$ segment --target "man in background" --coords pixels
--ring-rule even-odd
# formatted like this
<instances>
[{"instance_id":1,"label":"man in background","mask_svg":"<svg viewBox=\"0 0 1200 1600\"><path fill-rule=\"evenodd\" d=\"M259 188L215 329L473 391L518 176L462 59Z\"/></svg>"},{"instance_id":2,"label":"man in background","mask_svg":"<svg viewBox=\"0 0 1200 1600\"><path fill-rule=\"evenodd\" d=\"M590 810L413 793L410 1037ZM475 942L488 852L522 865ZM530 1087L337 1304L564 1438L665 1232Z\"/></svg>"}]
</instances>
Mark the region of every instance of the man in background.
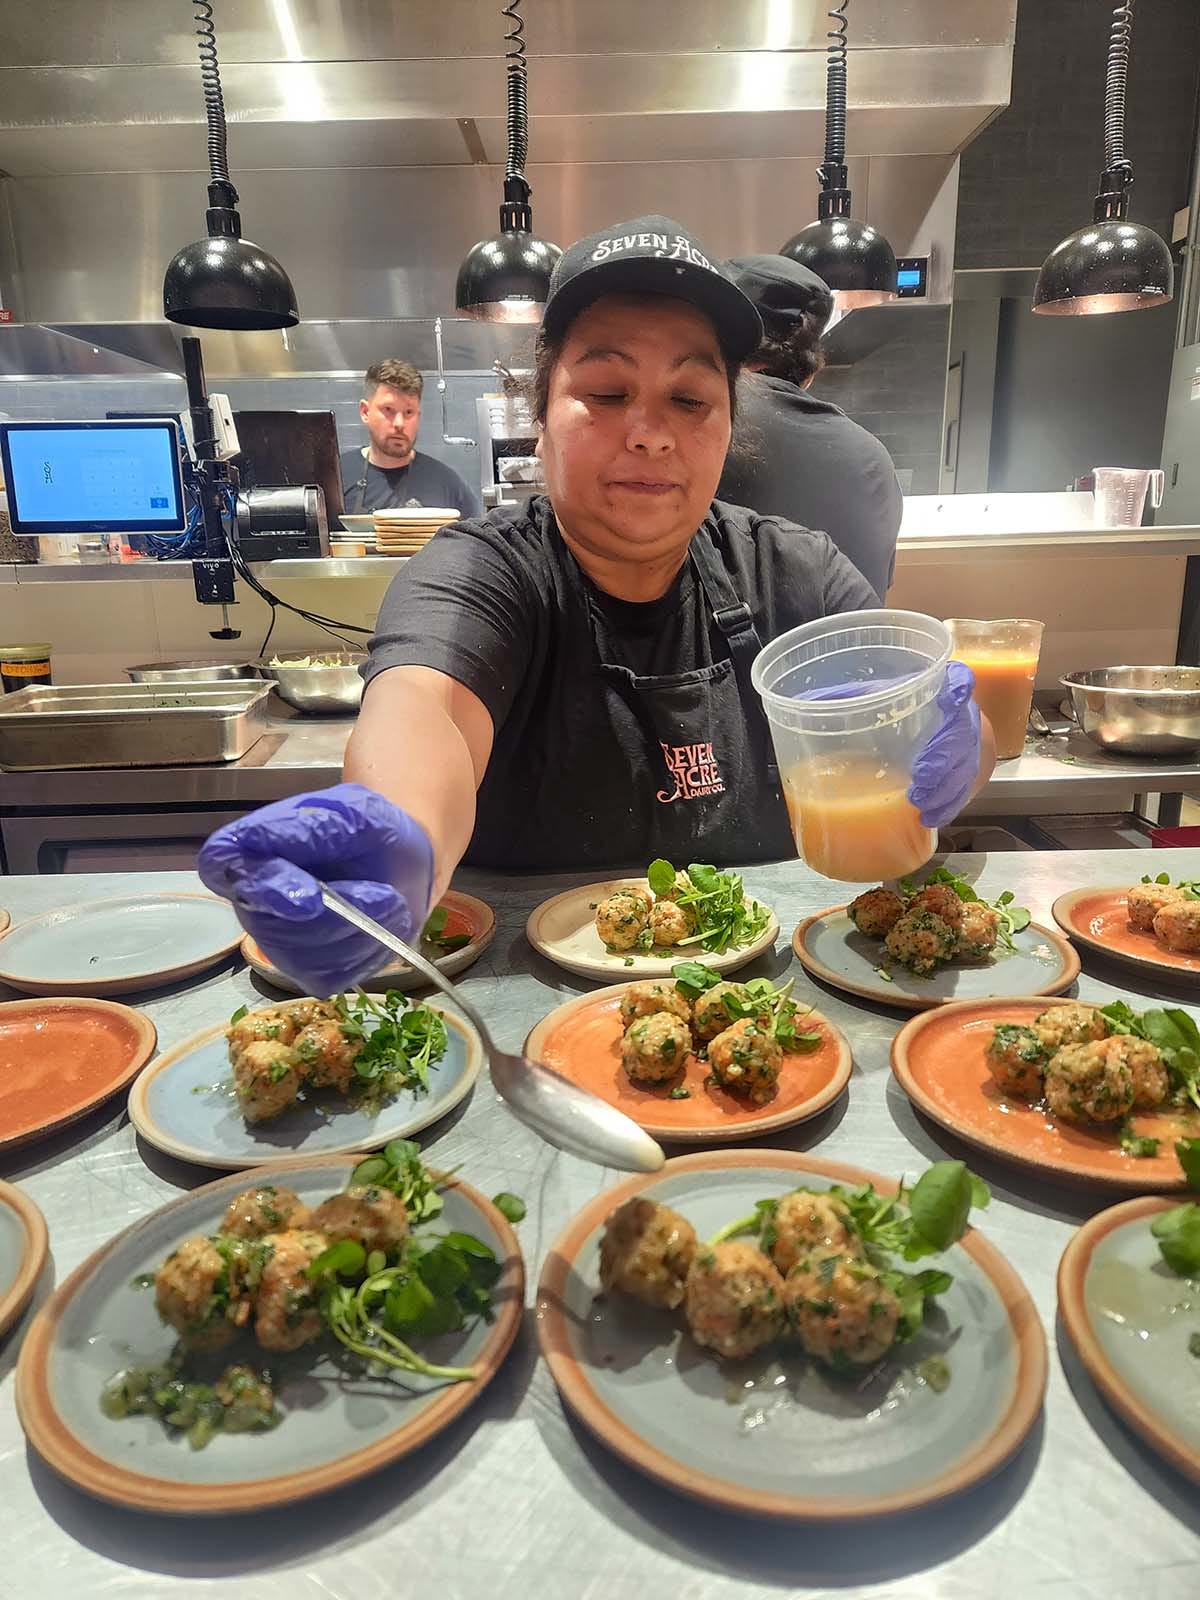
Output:
<instances>
[{"instance_id":1,"label":"man in background","mask_svg":"<svg viewBox=\"0 0 1200 1600\"><path fill-rule=\"evenodd\" d=\"M744 443L730 451L716 497L826 533L883 599L892 577L904 499L886 446L835 405L806 392L825 361L821 340L833 310L833 295L822 279L803 265L778 255L757 255L725 262L725 271L756 305L764 326L763 344L748 360L739 388L738 434Z\"/></svg>"},{"instance_id":2,"label":"man in background","mask_svg":"<svg viewBox=\"0 0 1200 1600\"><path fill-rule=\"evenodd\" d=\"M390 357L368 368L359 414L369 436L368 445L342 452L341 465L346 513L357 514L416 505L457 509L462 519L481 516L481 499L452 467L415 449L420 422L423 381L420 372L408 362Z\"/></svg>"}]
</instances>

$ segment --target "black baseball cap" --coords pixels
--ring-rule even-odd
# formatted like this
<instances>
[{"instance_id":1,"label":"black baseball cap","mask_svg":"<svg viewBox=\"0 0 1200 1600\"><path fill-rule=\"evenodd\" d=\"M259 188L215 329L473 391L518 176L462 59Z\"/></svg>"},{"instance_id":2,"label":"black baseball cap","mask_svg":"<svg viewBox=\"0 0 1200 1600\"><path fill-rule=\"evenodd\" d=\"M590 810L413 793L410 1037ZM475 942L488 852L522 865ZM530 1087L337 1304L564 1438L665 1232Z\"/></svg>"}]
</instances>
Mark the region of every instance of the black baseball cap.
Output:
<instances>
[{"instance_id":1,"label":"black baseball cap","mask_svg":"<svg viewBox=\"0 0 1200 1600\"><path fill-rule=\"evenodd\" d=\"M554 338L561 335L579 313L604 294L649 293L674 297L696 306L712 320L725 355L740 362L757 349L762 339L762 324L754 305L692 235L676 221L660 215L649 215L609 226L576 242L565 251L553 269L541 328Z\"/></svg>"},{"instance_id":2,"label":"black baseball cap","mask_svg":"<svg viewBox=\"0 0 1200 1600\"><path fill-rule=\"evenodd\" d=\"M801 317L813 317L822 331L833 313L833 295L825 281L808 267L785 256L772 254L758 254L729 260L724 264L726 273L757 309L768 334L785 335Z\"/></svg>"}]
</instances>

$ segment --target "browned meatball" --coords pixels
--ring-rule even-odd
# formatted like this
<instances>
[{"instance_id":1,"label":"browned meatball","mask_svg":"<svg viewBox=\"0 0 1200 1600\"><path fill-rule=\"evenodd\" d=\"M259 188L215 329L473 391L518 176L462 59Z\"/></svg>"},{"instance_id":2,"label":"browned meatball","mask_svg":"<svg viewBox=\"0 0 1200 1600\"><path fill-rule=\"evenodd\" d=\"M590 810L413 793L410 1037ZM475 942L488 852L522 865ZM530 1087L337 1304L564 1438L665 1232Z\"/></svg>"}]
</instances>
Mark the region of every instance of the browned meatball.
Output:
<instances>
[{"instance_id":1,"label":"browned meatball","mask_svg":"<svg viewBox=\"0 0 1200 1600\"><path fill-rule=\"evenodd\" d=\"M982 960L992 953L998 940L1000 919L997 911L981 902L969 902L964 904L962 921L957 932L956 953L960 958L971 960Z\"/></svg>"},{"instance_id":2,"label":"browned meatball","mask_svg":"<svg viewBox=\"0 0 1200 1600\"><path fill-rule=\"evenodd\" d=\"M986 1053L986 1062L995 1081L1004 1092L1031 1101L1039 1100L1043 1094L1046 1053L1033 1029L1017 1024L1003 1023L996 1025Z\"/></svg>"},{"instance_id":3,"label":"browned meatball","mask_svg":"<svg viewBox=\"0 0 1200 1600\"><path fill-rule=\"evenodd\" d=\"M324 1325L318 1306L319 1288L307 1275L307 1269L329 1246L329 1237L316 1231L303 1229L286 1231L267 1237L273 1252L263 1269L255 1300L255 1334L260 1345L269 1350L291 1351L319 1337Z\"/></svg>"},{"instance_id":4,"label":"browned meatball","mask_svg":"<svg viewBox=\"0 0 1200 1600\"><path fill-rule=\"evenodd\" d=\"M366 1251L378 1250L388 1254L401 1244L409 1232L409 1220L405 1204L393 1191L375 1186L358 1185L328 1198L312 1211L310 1226L334 1240L351 1239L360 1243Z\"/></svg>"},{"instance_id":5,"label":"browned meatball","mask_svg":"<svg viewBox=\"0 0 1200 1600\"><path fill-rule=\"evenodd\" d=\"M1046 1103L1055 1116L1074 1123L1118 1121L1133 1108L1135 1094L1134 1077L1120 1036L1065 1046L1052 1056L1045 1073Z\"/></svg>"},{"instance_id":6,"label":"browned meatball","mask_svg":"<svg viewBox=\"0 0 1200 1600\"><path fill-rule=\"evenodd\" d=\"M663 1012L676 1016L685 1023L690 1023L692 1012L688 1001L671 979L637 981L629 985L622 996L619 1009L623 1026L627 1027L637 1018Z\"/></svg>"},{"instance_id":7,"label":"browned meatball","mask_svg":"<svg viewBox=\"0 0 1200 1600\"><path fill-rule=\"evenodd\" d=\"M861 1241L852 1226L848 1209L842 1200L828 1193L801 1190L785 1195L776 1203L764 1241L776 1266L785 1276L797 1262L817 1252L856 1255L862 1252Z\"/></svg>"},{"instance_id":8,"label":"browned meatball","mask_svg":"<svg viewBox=\"0 0 1200 1600\"><path fill-rule=\"evenodd\" d=\"M1064 1002L1050 1007L1035 1018L1033 1029L1048 1055L1065 1045L1092 1042L1105 1038L1108 1032L1108 1023L1097 1007L1077 1002Z\"/></svg>"},{"instance_id":9,"label":"browned meatball","mask_svg":"<svg viewBox=\"0 0 1200 1600\"><path fill-rule=\"evenodd\" d=\"M237 1056L234 1065L235 1090L244 1119L249 1123L264 1121L280 1115L292 1105L300 1091L301 1081L296 1069L291 1048L280 1043L257 1041L246 1045Z\"/></svg>"},{"instance_id":10,"label":"browned meatball","mask_svg":"<svg viewBox=\"0 0 1200 1600\"><path fill-rule=\"evenodd\" d=\"M1152 932L1155 915L1166 905L1180 901L1183 897L1183 891L1174 885L1150 883L1133 886L1127 892L1128 921L1131 928L1141 932Z\"/></svg>"},{"instance_id":11,"label":"browned meatball","mask_svg":"<svg viewBox=\"0 0 1200 1600\"><path fill-rule=\"evenodd\" d=\"M161 1318L178 1332L186 1348L204 1352L220 1349L234 1337L236 1330L247 1320L251 1307L234 1266L215 1239L195 1237L183 1241L165 1260L155 1274L155 1304Z\"/></svg>"},{"instance_id":12,"label":"browned meatball","mask_svg":"<svg viewBox=\"0 0 1200 1600\"><path fill-rule=\"evenodd\" d=\"M628 1076L636 1083L656 1084L670 1080L684 1065L690 1052L692 1042L689 1027L678 1017L665 1011L636 1018L626 1031L621 1047L622 1062Z\"/></svg>"},{"instance_id":13,"label":"browned meatball","mask_svg":"<svg viewBox=\"0 0 1200 1600\"><path fill-rule=\"evenodd\" d=\"M923 910L939 918L956 932L961 928L964 914L964 902L948 884L931 884L921 889L908 903L906 911L910 913Z\"/></svg>"},{"instance_id":14,"label":"browned meatball","mask_svg":"<svg viewBox=\"0 0 1200 1600\"><path fill-rule=\"evenodd\" d=\"M1153 931L1156 938L1170 949L1183 953L1200 953L1200 900L1183 899L1169 904L1160 909L1153 919Z\"/></svg>"},{"instance_id":15,"label":"browned meatball","mask_svg":"<svg viewBox=\"0 0 1200 1600\"><path fill-rule=\"evenodd\" d=\"M268 1183L241 1192L229 1203L221 1223L220 1233L245 1239L251 1239L307 1225L308 1209L292 1190Z\"/></svg>"},{"instance_id":16,"label":"browned meatball","mask_svg":"<svg viewBox=\"0 0 1200 1600\"><path fill-rule=\"evenodd\" d=\"M740 1240L734 1240L701 1248L695 1256L686 1280L684 1310L694 1341L726 1359L741 1359L779 1338L784 1322L783 1280L773 1263L754 1245Z\"/></svg>"},{"instance_id":17,"label":"browned meatball","mask_svg":"<svg viewBox=\"0 0 1200 1600\"><path fill-rule=\"evenodd\" d=\"M304 1081L316 1088L331 1088L346 1094L354 1081L354 1062L364 1045L361 1039L347 1040L337 1021L321 1020L308 1023L298 1034L292 1047L294 1060Z\"/></svg>"},{"instance_id":18,"label":"browned meatball","mask_svg":"<svg viewBox=\"0 0 1200 1600\"><path fill-rule=\"evenodd\" d=\"M795 1266L786 1279L784 1290L788 1316L809 1355L829 1366L868 1365L880 1360L894 1342L902 1310L897 1295L883 1283L877 1270L861 1256L827 1254L811 1256Z\"/></svg>"},{"instance_id":19,"label":"browned meatball","mask_svg":"<svg viewBox=\"0 0 1200 1600\"><path fill-rule=\"evenodd\" d=\"M906 911L887 934L885 948L889 956L919 976L930 975L940 963L949 961L954 956L956 939L955 931L941 918L926 910Z\"/></svg>"},{"instance_id":20,"label":"browned meatball","mask_svg":"<svg viewBox=\"0 0 1200 1600\"><path fill-rule=\"evenodd\" d=\"M1154 1044L1133 1035L1117 1034L1107 1041L1114 1059L1122 1058L1132 1074L1134 1089L1134 1110L1148 1110L1157 1108L1167 1099L1169 1079L1161 1053Z\"/></svg>"},{"instance_id":21,"label":"browned meatball","mask_svg":"<svg viewBox=\"0 0 1200 1600\"><path fill-rule=\"evenodd\" d=\"M726 1089L746 1093L754 1103L763 1103L774 1095L782 1064L782 1048L771 1035L769 1021L759 1018L743 1018L729 1027L709 1043L707 1057L712 1077Z\"/></svg>"},{"instance_id":22,"label":"browned meatball","mask_svg":"<svg viewBox=\"0 0 1200 1600\"><path fill-rule=\"evenodd\" d=\"M636 1195L612 1213L606 1224L600 1247L600 1278L605 1290L618 1291L658 1308L672 1310L682 1302L686 1278L696 1249L696 1236L692 1225L673 1209Z\"/></svg>"},{"instance_id":23,"label":"browned meatball","mask_svg":"<svg viewBox=\"0 0 1200 1600\"><path fill-rule=\"evenodd\" d=\"M859 932L870 938L883 939L905 911L904 901L893 891L880 887L864 892L849 904L848 913Z\"/></svg>"}]
</instances>

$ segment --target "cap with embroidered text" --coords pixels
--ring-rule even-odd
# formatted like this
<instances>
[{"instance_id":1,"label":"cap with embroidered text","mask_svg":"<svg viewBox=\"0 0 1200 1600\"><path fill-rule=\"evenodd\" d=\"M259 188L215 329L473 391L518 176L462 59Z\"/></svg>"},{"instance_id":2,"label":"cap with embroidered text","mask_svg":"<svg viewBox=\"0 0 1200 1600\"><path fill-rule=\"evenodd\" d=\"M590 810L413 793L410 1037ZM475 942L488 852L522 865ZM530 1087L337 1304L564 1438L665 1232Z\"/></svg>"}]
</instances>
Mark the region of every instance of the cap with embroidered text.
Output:
<instances>
[{"instance_id":1,"label":"cap with embroidered text","mask_svg":"<svg viewBox=\"0 0 1200 1600\"><path fill-rule=\"evenodd\" d=\"M565 251L553 270L541 329L551 337L560 336L580 312L600 297L609 294L655 294L674 297L696 306L711 319L725 355L742 361L760 345L763 325L753 304L694 237L673 220L656 214L612 225L578 241Z\"/></svg>"},{"instance_id":2,"label":"cap with embroidered text","mask_svg":"<svg viewBox=\"0 0 1200 1600\"><path fill-rule=\"evenodd\" d=\"M728 260L723 267L731 279L754 304L769 335L785 336L802 317L812 317L818 332L823 331L834 311L833 294L823 279L803 264L777 254L758 254Z\"/></svg>"}]
</instances>

